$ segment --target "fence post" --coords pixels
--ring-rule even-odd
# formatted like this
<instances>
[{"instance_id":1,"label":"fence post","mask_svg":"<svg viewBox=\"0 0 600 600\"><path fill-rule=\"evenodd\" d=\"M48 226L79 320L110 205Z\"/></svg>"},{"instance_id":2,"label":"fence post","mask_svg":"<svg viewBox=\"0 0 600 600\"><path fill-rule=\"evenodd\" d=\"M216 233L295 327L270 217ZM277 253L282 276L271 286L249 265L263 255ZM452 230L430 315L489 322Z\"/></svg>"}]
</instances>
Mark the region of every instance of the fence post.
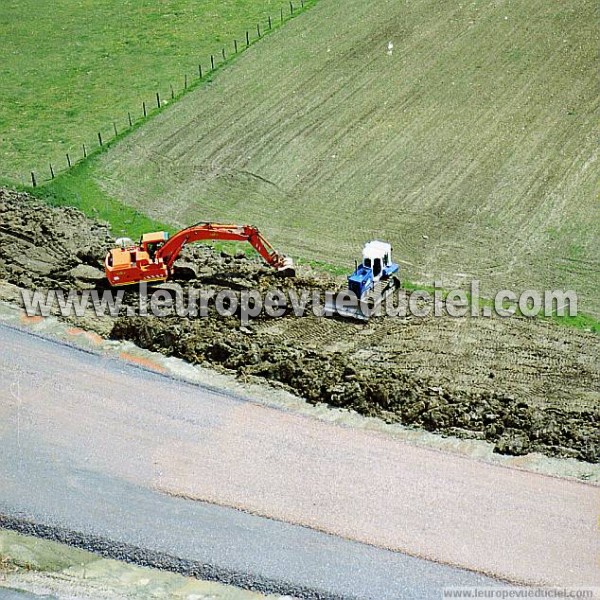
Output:
<instances>
[{"instance_id":1,"label":"fence post","mask_svg":"<svg viewBox=\"0 0 600 600\"><path fill-rule=\"evenodd\" d=\"M237 40L234 40L234 51L236 55L238 52L238 45Z\"/></svg>"},{"instance_id":2,"label":"fence post","mask_svg":"<svg viewBox=\"0 0 600 600\"><path fill-rule=\"evenodd\" d=\"M71 168L71 162L69 154L70 153L66 153L67 162L68 164L68 168Z\"/></svg>"},{"instance_id":3,"label":"fence post","mask_svg":"<svg viewBox=\"0 0 600 600\"><path fill-rule=\"evenodd\" d=\"M34 188L37 187L37 184L34 172L32 170L31 175L32 185Z\"/></svg>"},{"instance_id":4,"label":"fence post","mask_svg":"<svg viewBox=\"0 0 600 600\"><path fill-rule=\"evenodd\" d=\"M304 8L304 0L301 0L301 7Z\"/></svg>"},{"instance_id":5,"label":"fence post","mask_svg":"<svg viewBox=\"0 0 600 600\"><path fill-rule=\"evenodd\" d=\"M103 144L102 137L100 132L98 132L98 137L99 145L102 146L103 146Z\"/></svg>"},{"instance_id":6,"label":"fence post","mask_svg":"<svg viewBox=\"0 0 600 600\"><path fill-rule=\"evenodd\" d=\"M281 21L283 24L284 18L284 11L282 6L280 10Z\"/></svg>"},{"instance_id":7,"label":"fence post","mask_svg":"<svg viewBox=\"0 0 600 600\"><path fill-rule=\"evenodd\" d=\"M83 152L83 157L86 158L87 158L87 153L85 144L82 144Z\"/></svg>"},{"instance_id":8,"label":"fence post","mask_svg":"<svg viewBox=\"0 0 600 600\"><path fill-rule=\"evenodd\" d=\"M146 104L144 100L143 105L143 113L144 117L147 117L147 113Z\"/></svg>"},{"instance_id":9,"label":"fence post","mask_svg":"<svg viewBox=\"0 0 600 600\"><path fill-rule=\"evenodd\" d=\"M292 2L290 0L290 14L293 14L294 10L294 7Z\"/></svg>"},{"instance_id":10,"label":"fence post","mask_svg":"<svg viewBox=\"0 0 600 600\"><path fill-rule=\"evenodd\" d=\"M161 106L159 92L156 92L157 109L158 108L160 109Z\"/></svg>"},{"instance_id":11,"label":"fence post","mask_svg":"<svg viewBox=\"0 0 600 600\"><path fill-rule=\"evenodd\" d=\"M249 36L249 32L247 30L246 33L246 46L249 46L250 42Z\"/></svg>"},{"instance_id":12,"label":"fence post","mask_svg":"<svg viewBox=\"0 0 600 600\"><path fill-rule=\"evenodd\" d=\"M260 26L261 25L257 24L257 30L258 38L262 37L261 36Z\"/></svg>"},{"instance_id":13,"label":"fence post","mask_svg":"<svg viewBox=\"0 0 600 600\"><path fill-rule=\"evenodd\" d=\"M268 17L268 27L270 31L272 28L272 20L270 14Z\"/></svg>"},{"instance_id":14,"label":"fence post","mask_svg":"<svg viewBox=\"0 0 600 600\"><path fill-rule=\"evenodd\" d=\"M132 119L131 114L132 113L128 112L128 117L129 127L132 127Z\"/></svg>"},{"instance_id":15,"label":"fence post","mask_svg":"<svg viewBox=\"0 0 600 600\"><path fill-rule=\"evenodd\" d=\"M116 138L118 136L118 132L117 127L115 122L113 122L113 127L115 135Z\"/></svg>"},{"instance_id":16,"label":"fence post","mask_svg":"<svg viewBox=\"0 0 600 600\"><path fill-rule=\"evenodd\" d=\"M211 59L211 70L215 71L214 70L215 66L214 61L214 57L211 53L210 61Z\"/></svg>"},{"instance_id":17,"label":"fence post","mask_svg":"<svg viewBox=\"0 0 600 600\"><path fill-rule=\"evenodd\" d=\"M184 77L184 89L187 89L188 85L188 81L187 74L185 74Z\"/></svg>"},{"instance_id":18,"label":"fence post","mask_svg":"<svg viewBox=\"0 0 600 600\"><path fill-rule=\"evenodd\" d=\"M55 177L55 175L52 164L50 162L50 168L51 178L54 179Z\"/></svg>"},{"instance_id":19,"label":"fence post","mask_svg":"<svg viewBox=\"0 0 600 600\"><path fill-rule=\"evenodd\" d=\"M226 59L226 52L224 46L222 49L222 53L223 61L227 60Z\"/></svg>"},{"instance_id":20,"label":"fence post","mask_svg":"<svg viewBox=\"0 0 600 600\"><path fill-rule=\"evenodd\" d=\"M199 78L202 79L203 75L202 71L202 67L200 63L198 66Z\"/></svg>"}]
</instances>

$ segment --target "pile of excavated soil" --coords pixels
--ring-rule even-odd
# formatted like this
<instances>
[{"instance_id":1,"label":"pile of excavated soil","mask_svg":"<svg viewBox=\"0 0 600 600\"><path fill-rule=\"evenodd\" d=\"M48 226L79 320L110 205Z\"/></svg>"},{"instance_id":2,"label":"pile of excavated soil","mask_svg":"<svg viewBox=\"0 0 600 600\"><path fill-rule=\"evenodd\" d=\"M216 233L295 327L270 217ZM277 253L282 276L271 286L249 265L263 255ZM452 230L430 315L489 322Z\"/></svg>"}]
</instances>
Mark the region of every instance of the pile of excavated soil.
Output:
<instances>
[{"instance_id":1,"label":"pile of excavated soil","mask_svg":"<svg viewBox=\"0 0 600 600\"><path fill-rule=\"evenodd\" d=\"M184 359L192 363L233 371L243 378L259 378L274 385L282 386L313 403L324 403L443 434L489 440L500 453L519 455L534 451L550 455L597 462L600 456L600 339L592 333L564 328L540 319L510 318L376 318L365 324L311 316L271 318L263 314L244 327L236 317L224 318L211 309L206 317L119 317L104 325L103 333L115 339L130 340L142 347ZM106 226L95 224L74 210L43 207L24 195L0 192L0 278L20 286L69 287L79 289L91 286L94 280L76 276L77 272L98 269L110 240ZM193 265L195 273L186 285L204 290L285 289L332 290L341 282L303 267L295 280L281 280L267 267L241 253L232 256L203 245L187 248L179 266ZM127 292L126 302L135 306L136 291ZM85 324L94 327L94 321L88 316ZM10 252L5 241L20 251Z\"/></svg>"},{"instance_id":2,"label":"pile of excavated soil","mask_svg":"<svg viewBox=\"0 0 600 600\"><path fill-rule=\"evenodd\" d=\"M78 210L70 207L56 208L45 205L28 195L0 188L0 279L25 288L43 287L64 289L93 287L104 280L103 259L113 239L108 225L98 223L87 218Z\"/></svg>"}]
</instances>

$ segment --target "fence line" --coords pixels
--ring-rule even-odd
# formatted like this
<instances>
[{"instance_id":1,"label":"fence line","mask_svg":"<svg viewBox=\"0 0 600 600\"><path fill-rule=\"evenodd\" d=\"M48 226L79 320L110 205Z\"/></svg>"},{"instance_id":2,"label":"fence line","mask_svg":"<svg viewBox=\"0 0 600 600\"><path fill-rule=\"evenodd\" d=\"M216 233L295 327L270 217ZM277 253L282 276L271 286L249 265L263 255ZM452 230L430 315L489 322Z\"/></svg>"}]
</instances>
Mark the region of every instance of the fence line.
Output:
<instances>
[{"instance_id":1,"label":"fence line","mask_svg":"<svg viewBox=\"0 0 600 600\"><path fill-rule=\"evenodd\" d=\"M97 131L97 147L88 152L86 145L82 143L82 157L73 161L70 153L66 153L66 168L55 168L56 164L48 161L50 178L39 179L34 171L30 172L31 183L34 188L41 182L53 180L58 174L67 172L76 166L104 149L117 139L140 125L146 120L165 108L167 101L161 101L159 90L156 94L156 109L148 108L145 99L142 103L142 116L138 119L133 118L131 111L127 111L127 126L119 133L116 120L112 122L112 138L102 137L102 131ZM267 23L267 31L261 30L260 22L256 24L256 36L253 40L249 30L245 30L245 48L239 48L237 39L233 40L234 53L228 58L225 46L221 51L222 62L217 63L214 53L210 55L210 72L205 72L201 63L198 63L198 75L190 87L188 80L188 74L184 73L182 91L176 94L172 84L170 84L171 97L172 101L179 99L189 91L193 89L222 66L252 44L262 39L267 32L273 31L274 21L268 14ZM291 0L289 4L290 14L285 18L283 5L280 8L280 26L286 21L292 18L304 9L317 2L319 0L301 0L301 8L296 8Z\"/></svg>"}]
</instances>

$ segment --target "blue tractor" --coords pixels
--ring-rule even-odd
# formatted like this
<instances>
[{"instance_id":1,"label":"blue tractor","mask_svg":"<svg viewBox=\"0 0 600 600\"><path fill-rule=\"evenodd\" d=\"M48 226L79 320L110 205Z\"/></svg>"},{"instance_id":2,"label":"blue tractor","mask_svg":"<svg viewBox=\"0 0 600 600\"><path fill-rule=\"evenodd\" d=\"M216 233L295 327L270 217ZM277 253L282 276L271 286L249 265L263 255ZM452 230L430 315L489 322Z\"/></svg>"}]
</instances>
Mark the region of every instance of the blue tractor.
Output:
<instances>
[{"instance_id":1,"label":"blue tractor","mask_svg":"<svg viewBox=\"0 0 600 600\"><path fill-rule=\"evenodd\" d=\"M348 277L348 287L359 299L364 297L367 293L374 289L375 285L381 281L387 281L394 275L399 272L399 265L392 262L391 255L392 248L389 243L377 241L372 241L365 244L363 251L363 261L356 269L353 274Z\"/></svg>"},{"instance_id":2,"label":"blue tractor","mask_svg":"<svg viewBox=\"0 0 600 600\"><path fill-rule=\"evenodd\" d=\"M368 320L375 308L391 293L400 286L399 274L399 265L392 261L392 248L389 243L378 241L370 241L364 245L362 262L348 278L348 290L360 301L353 305L349 305L339 302L328 303L326 307L328 314L334 314L363 321Z\"/></svg>"}]
</instances>

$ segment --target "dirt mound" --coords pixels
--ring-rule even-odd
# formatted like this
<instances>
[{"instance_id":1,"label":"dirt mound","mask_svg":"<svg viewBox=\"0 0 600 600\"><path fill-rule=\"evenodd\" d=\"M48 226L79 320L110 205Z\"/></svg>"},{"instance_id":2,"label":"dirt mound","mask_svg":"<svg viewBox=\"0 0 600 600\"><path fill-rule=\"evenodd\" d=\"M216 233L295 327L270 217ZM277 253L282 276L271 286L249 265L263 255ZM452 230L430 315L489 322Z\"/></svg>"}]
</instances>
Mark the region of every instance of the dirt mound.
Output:
<instances>
[{"instance_id":1,"label":"dirt mound","mask_svg":"<svg viewBox=\"0 0 600 600\"><path fill-rule=\"evenodd\" d=\"M55 208L44 205L26 194L0 188L0 279L27 288L41 287L62 289L91 287L103 279L103 259L112 239L108 225L95 222L87 218L79 211L69 207Z\"/></svg>"},{"instance_id":2,"label":"dirt mound","mask_svg":"<svg viewBox=\"0 0 600 600\"><path fill-rule=\"evenodd\" d=\"M517 455L534 451L596 463L600 455L600 338L590 333L563 328L539 319L379 318L364 324L312 316L271 318L263 314L244 327L236 317L222 318L212 309L206 317L121 317L104 320L103 333L113 338L133 341L139 346L199 364L233 371L243 378L256 377L288 389L312 403L320 402L439 433L491 441L498 452ZM92 222L75 210L45 207L26 195L0 190L0 279L24 287L82 288L107 285L95 280L111 240L107 226ZM341 281L303 267L295 280L282 280L260 262L240 252L234 254L199 245L187 248L178 263L180 284L203 290L296 290L333 290ZM137 290L128 290L125 299L127 306L137 305ZM87 315L85 325L94 327L97 317Z\"/></svg>"}]
</instances>

